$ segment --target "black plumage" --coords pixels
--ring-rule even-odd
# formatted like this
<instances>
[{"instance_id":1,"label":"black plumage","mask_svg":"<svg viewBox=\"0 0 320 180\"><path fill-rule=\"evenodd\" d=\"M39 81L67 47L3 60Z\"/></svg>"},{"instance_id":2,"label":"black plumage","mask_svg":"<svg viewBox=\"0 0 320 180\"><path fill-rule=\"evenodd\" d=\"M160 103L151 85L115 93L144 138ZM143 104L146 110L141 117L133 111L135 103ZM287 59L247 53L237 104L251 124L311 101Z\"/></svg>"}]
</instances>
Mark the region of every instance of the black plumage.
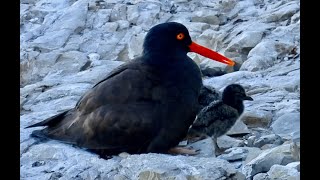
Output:
<instances>
[{"instance_id":1,"label":"black plumage","mask_svg":"<svg viewBox=\"0 0 320 180\"><path fill-rule=\"evenodd\" d=\"M211 102L210 104L202 109L197 116L188 133L189 138L199 136L197 137L203 138L203 135L212 137L214 142L215 149L217 154L221 152L221 151L217 144L217 138L223 135L234 125L236 121L243 112L244 108L243 101L246 100L252 101L253 99L249 96L247 96L244 89L241 85L237 84L232 84L227 86L224 90L222 94L222 99Z\"/></svg>"},{"instance_id":2,"label":"black plumage","mask_svg":"<svg viewBox=\"0 0 320 180\"><path fill-rule=\"evenodd\" d=\"M171 22L157 25L150 29L144 41L142 56L122 65L113 71L82 96L74 108L28 127L47 126L45 129L33 131L32 136L49 138L89 149L102 155L110 155L122 152L135 153L153 152L158 153L167 153L169 149L177 145L187 133L188 129L194 120L199 108L198 98L200 89L202 85L201 73L198 66L187 56L187 52L197 52L210 58L233 65L232 61L192 42L186 27L179 23Z\"/></svg>"},{"instance_id":3,"label":"black plumage","mask_svg":"<svg viewBox=\"0 0 320 180\"><path fill-rule=\"evenodd\" d=\"M220 97L220 93L213 88L214 87L203 85L200 90L200 93L198 98L199 106L199 112L205 107L209 105L210 103L219 99Z\"/></svg>"}]
</instances>

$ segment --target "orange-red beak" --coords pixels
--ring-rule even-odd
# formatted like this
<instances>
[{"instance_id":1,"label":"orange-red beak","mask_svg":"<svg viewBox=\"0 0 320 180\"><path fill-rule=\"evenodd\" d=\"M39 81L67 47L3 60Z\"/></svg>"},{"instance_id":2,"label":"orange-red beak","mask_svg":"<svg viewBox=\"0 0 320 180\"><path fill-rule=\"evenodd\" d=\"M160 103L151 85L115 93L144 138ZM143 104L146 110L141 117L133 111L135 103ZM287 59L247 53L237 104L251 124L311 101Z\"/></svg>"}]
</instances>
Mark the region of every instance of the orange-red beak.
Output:
<instances>
[{"instance_id":1,"label":"orange-red beak","mask_svg":"<svg viewBox=\"0 0 320 180\"><path fill-rule=\"evenodd\" d=\"M189 44L190 52L194 52L211 59L214 60L227 64L231 66L234 66L235 62L231 60L226 57L223 56L216 52L205 47L200 45L193 42L192 42L190 46Z\"/></svg>"}]
</instances>

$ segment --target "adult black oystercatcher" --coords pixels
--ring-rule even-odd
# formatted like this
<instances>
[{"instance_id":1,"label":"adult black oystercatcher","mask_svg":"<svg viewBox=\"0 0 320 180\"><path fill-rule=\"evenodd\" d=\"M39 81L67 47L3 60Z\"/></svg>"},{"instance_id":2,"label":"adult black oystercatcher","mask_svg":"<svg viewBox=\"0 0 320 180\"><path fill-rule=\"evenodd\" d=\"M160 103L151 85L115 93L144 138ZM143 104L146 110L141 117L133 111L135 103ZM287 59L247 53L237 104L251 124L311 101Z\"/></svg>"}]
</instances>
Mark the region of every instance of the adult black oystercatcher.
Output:
<instances>
[{"instance_id":1,"label":"adult black oystercatcher","mask_svg":"<svg viewBox=\"0 0 320 180\"><path fill-rule=\"evenodd\" d=\"M222 100L214 101L200 111L196 119L192 125L188 133L188 138L193 138L197 136L201 138L205 137L207 135L212 136L215 148L215 151L217 155L222 153L222 151L217 144L217 138L223 135L234 125L236 121L243 112L244 108L243 101L246 100L252 101L253 99L249 96L247 96L244 89L241 85L237 84L232 84L227 86L224 90L222 94Z\"/></svg>"},{"instance_id":2,"label":"adult black oystercatcher","mask_svg":"<svg viewBox=\"0 0 320 180\"><path fill-rule=\"evenodd\" d=\"M187 52L195 52L207 57L230 65L234 65L233 61L191 41L187 28L183 25L175 22L169 22L153 26L145 37L142 56L122 65L113 71L80 98L75 107L43 121L27 127L48 126L44 129L33 131L32 135L61 141L109 155L121 152L138 153L150 152L159 153L167 153L169 149L177 145L186 135L190 126L195 119L198 109L198 96L202 84L201 73L197 65L187 56Z\"/></svg>"}]
</instances>

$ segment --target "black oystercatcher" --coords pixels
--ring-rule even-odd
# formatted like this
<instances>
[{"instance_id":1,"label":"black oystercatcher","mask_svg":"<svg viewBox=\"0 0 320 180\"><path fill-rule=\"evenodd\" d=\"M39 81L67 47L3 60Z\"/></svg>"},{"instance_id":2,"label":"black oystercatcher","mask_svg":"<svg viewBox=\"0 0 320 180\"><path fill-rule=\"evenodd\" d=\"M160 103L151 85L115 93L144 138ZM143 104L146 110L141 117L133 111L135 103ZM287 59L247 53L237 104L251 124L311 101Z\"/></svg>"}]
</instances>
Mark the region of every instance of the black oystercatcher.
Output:
<instances>
[{"instance_id":1,"label":"black oystercatcher","mask_svg":"<svg viewBox=\"0 0 320 180\"><path fill-rule=\"evenodd\" d=\"M48 126L44 129L33 131L32 135L61 141L89 149L101 154L110 155L122 152L135 153L145 153L149 152L160 153L167 153L169 149L176 146L186 135L190 126L194 120L198 111L198 98L200 89L202 85L201 73L197 65L187 56L187 52L195 52L207 57L230 65L234 65L233 61L191 41L187 28L181 24L173 22L169 22L153 26L145 37L142 56L122 65L113 71L80 98L75 107L43 121L27 127Z\"/></svg>"},{"instance_id":2,"label":"black oystercatcher","mask_svg":"<svg viewBox=\"0 0 320 180\"><path fill-rule=\"evenodd\" d=\"M217 144L217 138L223 135L234 125L236 121L243 112L244 108L243 101L246 100L252 101L253 99L249 96L247 96L244 89L241 85L236 84L232 84L227 86L224 90L222 94L222 100L214 101L200 111L196 119L192 125L188 133L188 138L192 139L197 136L200 138L207 136L212 136L215 148L216 153L217 155L222 153L222 151Z\"/></svg>"}]
</instances>

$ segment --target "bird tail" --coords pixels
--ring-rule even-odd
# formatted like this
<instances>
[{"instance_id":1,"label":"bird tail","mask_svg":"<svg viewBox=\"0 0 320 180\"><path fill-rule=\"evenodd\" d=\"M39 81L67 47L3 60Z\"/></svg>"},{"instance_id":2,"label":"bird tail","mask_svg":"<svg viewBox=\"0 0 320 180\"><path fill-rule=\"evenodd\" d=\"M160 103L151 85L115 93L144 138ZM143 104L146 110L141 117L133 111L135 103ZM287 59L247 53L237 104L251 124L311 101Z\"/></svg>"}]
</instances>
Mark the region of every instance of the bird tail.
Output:
<instances>
[{"instance_id":1,"label":"bird tail","mask_svg":"<svg viewBox=\"0 0 320 180\"><path fill-rule=\"evenodd\" d=\"M43 139L48 139L48 138L45 133L44 134L42 130L35 130L30 134L30 138L31 137Z\"/></svg>"},{"instance_id":2,"label":"bird tail","mask_svg":"<svg viewBox=\"0 0 320 180\"><path fill-rule=\"evenodd\" d=\"M34 124L29 126L25 127L25 129L28 128L36 127L41 126L53 126L61 121L70 110L67 110L63 112L49 118L40 122Z\"/></svg>"}]
</instances>

